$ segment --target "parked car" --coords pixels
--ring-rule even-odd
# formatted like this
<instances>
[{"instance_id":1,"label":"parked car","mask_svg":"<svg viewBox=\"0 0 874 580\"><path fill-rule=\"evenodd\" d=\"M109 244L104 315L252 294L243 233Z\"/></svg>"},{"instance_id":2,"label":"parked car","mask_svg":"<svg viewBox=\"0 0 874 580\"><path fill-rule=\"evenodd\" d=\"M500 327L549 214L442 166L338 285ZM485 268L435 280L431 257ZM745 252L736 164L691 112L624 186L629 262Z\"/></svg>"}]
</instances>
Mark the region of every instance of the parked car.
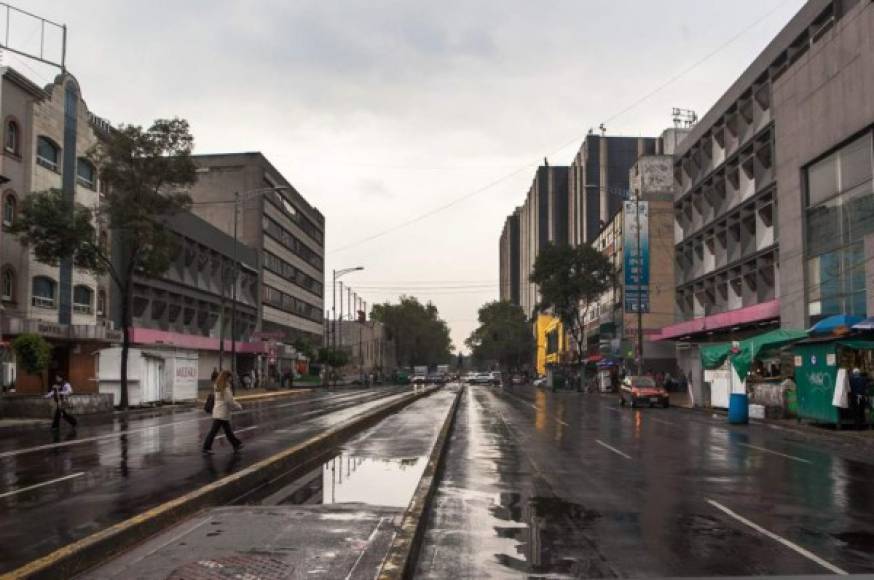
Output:
<instances>
[{"instance_id":1,"label":"parked car","mask_svg":"<svg viewBox=\"0 0 874 580\"><path fill-rule=\"evenodd\" d=\"M442 374L432 373L426 376L426 382L430 384L442 384L446 381Z\"/></svg>"},{"instance_id":2,"label":"parked car","mask_svg":"<svg viewBox=\"0 0 874 580\"><path fill-rule=\"evenodd\" d=\"M533 381L533 385L538 388L545 388L547 385L547 381L546 377L538 377Z\"/></svg>"},{"instance_id":3,"label":"parked car","mask_svg":"<svg viewBox=\"0 0 874 580\"><path fill-rule=\"evenodd\" d=\"M424 385L426 382L426 377L427 376L418 374L413 376L410 382L414 385Z\"/></svg>"},{"instance_id":4,"label":"parked car","mask_svg":"<svg viewBox=\"0 0 874 580\"><path fill-rule=\"evenodd\" d=\"M619 391L621 407L626 405L633 407L647 404L651 407L657 405L667 408L670 404L668 391L662 385L657 385L653 378L646 376L627 376L624 380Z\"/></svg>"},{"instance_id":5,"label":"parked car","mask_svg":"<svg viewBox=\"0 0 874 580\"><path fill-rule=\"evenodd\" d=\"M524 380L522 376L517 374L514 374L511 378L511 384L514 385L519 385L523 384Z\"/></svg>"}]
</instances>

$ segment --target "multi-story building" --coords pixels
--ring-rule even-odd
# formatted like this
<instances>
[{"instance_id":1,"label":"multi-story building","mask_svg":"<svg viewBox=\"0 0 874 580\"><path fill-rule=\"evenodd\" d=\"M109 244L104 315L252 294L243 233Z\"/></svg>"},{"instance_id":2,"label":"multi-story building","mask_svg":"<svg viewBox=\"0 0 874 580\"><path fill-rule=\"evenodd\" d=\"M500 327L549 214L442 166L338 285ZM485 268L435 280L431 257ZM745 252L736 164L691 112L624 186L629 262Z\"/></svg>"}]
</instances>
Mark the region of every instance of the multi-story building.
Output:
<instances>
[{"instance_id":1,"label":"multi-story building","mask_svg":"<svg viewBox=\"0 0 874 580\"><path fill-rule=\"evenodd\" d=\"M517 210L519 218L519 303L528 317L532 317L539 298L536 286L528 281L528 277L541 250L549 243L568 244L567 215L567 181L568 167L544 165L538 168L523 205ZM510 277L509 272L504 277Z\"/></svg>"},{"instance_id":2,"label":"multi-story building","mask_svg":"<svg viewBox=\"0 0 874 580\"><path fill-rule=\"evenodd\" d=\"M325 221L323 215L305 200L275 167L259 152L194 156L198 179L191 191L195 213L228 234L233 234L235 204L229 203L240 193L237 231L239 240L256 250L261 257L260 281L261 294L258 306L258 325L262 335L274 337L280 343L290 344L299 338L305 338L312 344L322 344L324 300L324 255Z\"/></svg>"},{"instance_id":3,"label":"multi-story building","mask_svg":"<svg viewBox=\"0 0 874 580\"><path fill-rule=\"evenodd\" d=\"M21 333L34 331L47 339L54 345L49 373L59 373L69 378L79 393L97 392L95 376L95 352L120 337L120 333L101 323L106 308L106 291L97 276L77 268L68 260L56 265L41 263L7 230L16 222L19 205L29 192L58 189L69 199L86 206L97 207L100 203L100 183L95 166L87 159L87 153L98 141L93 125L105 123L90 113L75 78L68 74L59 75L46 88L41 88L11 67L2 67L0 71L0 99L3 122L3 147L0 163L3 211L0 238L0 289L3 307L3 338L8 340ZM15 385L20 393L38 392L43 386L41 378L25 374L19 370Z\"/></svg>"},{"instance_id":4,"label":"multi-story building","mask_svg":"<svg viewBox=\"0 0 874 580\"><path fill-rule=\"evenodd\" d=\"M168 270L159 277L135 276L133 285L131 341L135 347L152 357L166 360L162 392L151 393L167 400L181 399L175 383L209 385L213 369L230 368L231 351L237 352L238 372L246 373L254 367L259 355L267 353L267 345L259 340L251 340L258 322L259 270L257 252L240 242L234 242L233 238L192 213L183 212L165 220L177 243L178 251ZM121 302L118 292L111 292L109 315L115 327L121 328ZM236 345L231 342L231 321L235 316L237 324ZM120 255L112 254L120 270L124 268ZM236 293L233 288L235 262L238 269ZM138 401L151 402L140 393ZM236 313L232 307L236 296Z\"/></svg>"},{"instance_id":5,"label":"multi-story building","mask_svg":"<svg viewBox=\"0 0 874 580\"><path fill-rule=\"evenodd\" d=\"M865 242L873 227L871 187L871 129L874 119L870 89L874 86L871 44L874 13L871 2L858 0L809 0L680 143L675 156L676 323L663 329L662 338L682 342L677 361L690 378L697 400L701 400L702 373L697 345L702 342L734 340L778 326L802 328L828 313L866 313Z\"/></svg>"},{"instance_id":6,"label":"multi-story building","mask_svg":"<svg viewBox=\"0 0 874 580\"><path fill-rule=\"evenodd\" d=\"M622 207L621 194L627 192L629 171L638 158L643 155L656 153L657 139L649 137L630 137L597 135L589 132L568 170L568 193L567 228L569 242L573 245L592 242L602 229Z\"/></svg>"},{"instance_id":7,"label":"multi-story building","mask_svg":"<svg viewBox=\"0 0 874 580\"><path fill-rule=\"evenodd\" d=\"M640 215L634 215L635 202L626 202L625 211L619 211L601 231L591 244L610 259L616 272L615 285L588 309L585 332L586 342L584 349L593 359L608 356L622 363L635 370L639 339L637 310L642 310L641 325L645 369L651 371L674 371L676 367L674 345L655 341L660 335L660 329L674 321L673 167L671 154L641 156L629 171L630 198L640 201ZM639 271L645 272L641 293L629 292L629 286L637 288L634 272L626 272L638 261L636 231L638 216L640 220L642 258Z\"/></svg>"},{"instance_id":8,"label":"multi-story building","mask_svg":"<svg viewBox=\"0 0 874 580\"><path fill-rule=\"evenodd\" d=\"M517 208L506 220L501 234L499 246L500 268L500 286L499 295L500 299L518 305L520 304L520 264L520 218L521 208Z\"/></svg>"}]
</instances>

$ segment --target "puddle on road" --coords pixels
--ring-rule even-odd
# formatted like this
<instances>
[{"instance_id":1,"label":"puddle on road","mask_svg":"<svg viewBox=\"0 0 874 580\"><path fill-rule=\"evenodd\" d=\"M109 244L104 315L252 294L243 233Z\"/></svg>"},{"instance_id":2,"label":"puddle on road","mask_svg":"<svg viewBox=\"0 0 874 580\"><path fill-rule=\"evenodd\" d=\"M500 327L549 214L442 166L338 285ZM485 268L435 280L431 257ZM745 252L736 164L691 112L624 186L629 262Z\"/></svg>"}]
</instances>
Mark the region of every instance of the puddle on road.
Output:
<instances>
[{"instance_id":1,"label":"puddle on road","mask_svg":"<svg viewBox=\"0 0 874 580\"><path fill-rule=\"evenodd\" d=\"M357 502L372 505L406 508L409 503L423 473L427 462L425 456L387 459L341 454L324 463L321 468L312 472L301 480L302 484L280 503L285 504L333 504Z\"/></svg>"},{"instance_id":2,"label":"puddle on road","mask_svg":"<svg viewBox=\"0 0 874 580\"><path fill-rule=\"evenodd\" d=\"M532 497L525 499L518 493L499 493L499 502L488 508L492 516L501 523L493 526L496 536L516 541L516 555L501 553L493 554L499 564L514 571L531 574L570 575L574 577L606 577L614 575L585 533L600 516L598 512L587 509L580 505L552 497Z\"/></svg>"}]
</instances>

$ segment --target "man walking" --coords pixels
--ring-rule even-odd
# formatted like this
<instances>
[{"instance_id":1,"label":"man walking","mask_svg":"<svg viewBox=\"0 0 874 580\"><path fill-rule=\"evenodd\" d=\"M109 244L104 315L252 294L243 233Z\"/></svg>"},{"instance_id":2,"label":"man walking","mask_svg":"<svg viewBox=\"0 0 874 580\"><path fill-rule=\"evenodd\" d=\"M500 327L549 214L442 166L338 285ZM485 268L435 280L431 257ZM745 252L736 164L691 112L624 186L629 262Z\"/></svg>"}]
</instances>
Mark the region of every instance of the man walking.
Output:
<instances>
[{"instance_id":1,"label":"man walking","mask_svg":"<svg viewBox=\"0 0 874 580\"><path fill-rule=\"evenodd\" d=\"M73 392L72 388L69 382L65 381L61 375L56 375L55 382L44 398L52 398L56 406L51 429L55 431L59 430L60 424L60 419L63 417L70 425L75 432L77 422L76 418L66 411L67 399Z\"/></svg>"}]
</instances>

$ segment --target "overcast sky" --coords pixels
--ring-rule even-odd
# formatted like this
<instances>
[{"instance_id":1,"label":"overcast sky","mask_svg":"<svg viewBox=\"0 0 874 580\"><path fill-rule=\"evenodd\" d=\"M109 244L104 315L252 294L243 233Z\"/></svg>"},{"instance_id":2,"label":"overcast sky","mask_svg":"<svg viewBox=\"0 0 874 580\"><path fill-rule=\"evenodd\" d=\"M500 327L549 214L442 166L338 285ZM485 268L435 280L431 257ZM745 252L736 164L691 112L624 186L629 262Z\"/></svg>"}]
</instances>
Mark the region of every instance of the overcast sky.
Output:
<instances>
[{"instance_id":1,"label":"overcast sky","mask_svg":"<svg viewBox=\"0 0 874 580\"><path fill-rule=\"evenodd\" d=\"M158 117L179 116L190 120L198 153L261 150L297 189L327 217L326 283L330 284L330 269L361 265L366 270L346 278L370 304L406 293L434 302L450 325L457 348L475 327L478 306L498 296L498 240L505 216L523 201L536 165L547 155L552 164L568 164L588 129L606 120L609 134L654 136L671 124L671 107L692 108L702 115L801 6L802 0L735 0L731 2L691 0L447 1L210 1L12 0L12 4L68 25L68 68L78 79L90 110L114 122L145 124ZM6 52L2 61L44 84L55 72ZM616 114L716 50L713 56L632 110ZM13 20L13 38L33 44L39 36L35 28ZM467 195L466 199L407 227L396 226ZM389 234L362 242L389 229Z\"/></svg>"}]
</instances>

